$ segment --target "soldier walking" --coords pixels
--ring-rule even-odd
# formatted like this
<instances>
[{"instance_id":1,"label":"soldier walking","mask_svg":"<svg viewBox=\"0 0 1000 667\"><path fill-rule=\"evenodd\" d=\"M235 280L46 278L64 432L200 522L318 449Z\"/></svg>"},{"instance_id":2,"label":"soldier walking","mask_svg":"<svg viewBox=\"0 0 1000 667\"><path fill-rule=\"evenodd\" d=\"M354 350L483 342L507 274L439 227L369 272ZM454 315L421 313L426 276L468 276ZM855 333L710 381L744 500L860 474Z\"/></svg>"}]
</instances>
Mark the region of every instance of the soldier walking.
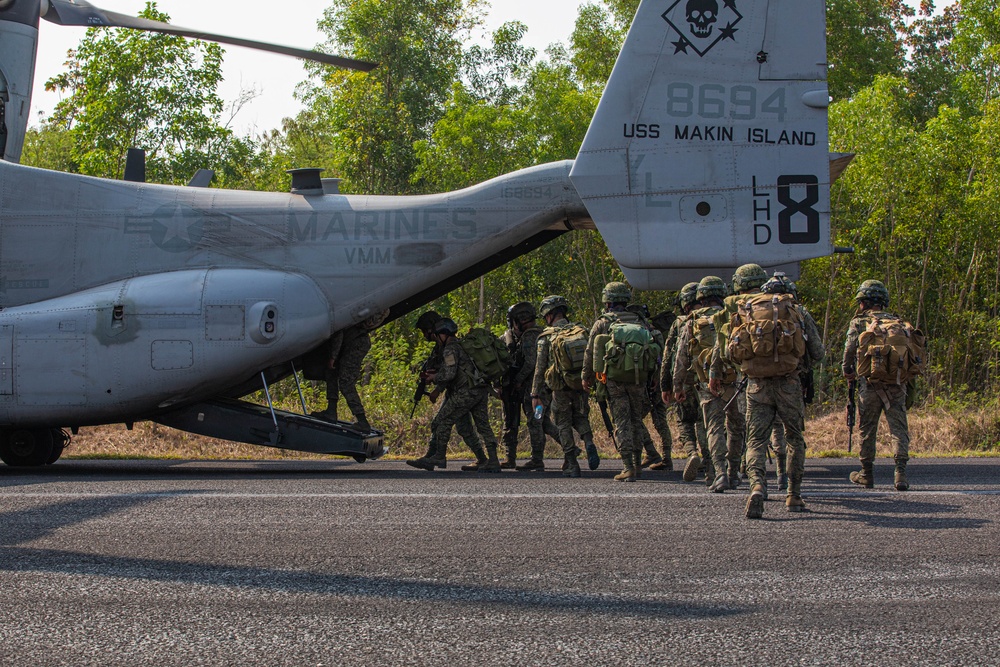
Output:
<instances>
[{"instance_id":1,"label":"soldier walking","mask_svg":"<svg viewBox=\"0 0 1000 667\"><path fill-rule=\"evenodd\" d=\"M913 388L907 386L920 374L925 363L925 342L923 334L896 315L888 312L889 294L884 284L877 280L865 280L855 296L859 309L848 328L842 367L845 378L851 382L858 382L861 442L860 453L861 470L850 473L851 481L868 489L874 486L873 465L876 453L876 440L879 418L884 411L887 420L893 445L895 466L894 486L897 491L909 490L906 473L909 439L907 416L907 400Z\"/></svg>"},{"instance_id":2,"label":"soldier walking","mask_svg":"<svg viewBox=\"0 0 1000 667\"><path fill-rule=\"evenodd\" d=\"M731 358L748 378L747 395L747 467L751 488L744 515L751 519L761 518L767 493L766 482L766 465L767 449L775 420L779 418L784 425L788 451L788 468L789 480L785 505L789 512L804 511L805 505L801 498L801 484L804 471L805 443L803 436L805 409L799 372L803 356L808 353L811 359L821 360L825 352L814 321L796 302L791 294L764 293L750 296L740 303L738 313L733 319L728 351Z\"/></svg>"},{"instance_id":3,"label":"soldier walking","mask_svg":"<svg viewBox=\"0 0 1000 667\"><path fill-rule=\"evenodd\" d=\"M642 316L626 310L631 298L631 290L622 282L610 282L601 293L607 311L597 319L591 329L584 359L582 387L587 391L596 386L599 392L606 392L612 415L616 440L619 447L623 464L623 471L614 477L617 481L633 482L640 478L643 449L639 428L645 428L641 421L649 409L646 383L655 366L655 359L649 360L649 369L634 368L634 373L624 372L615 363L624 359L625 354L608 359L605 349L598 349L600 342L613 340L613 329L617 329L624 336L633 336L633 344L639 344L639 337L643 339L641 345L659 354L651 333L652 327Z\"/></svg>"},{"instance_id":4,"label":"soldier walking","mask_svg":"<svg viewBox=\"0 0 1000 667\"><path fill-rule=\"evenodd\" d=\"M593 440L589 419L589 397L582 384L583 360L588 340L587 330L578 324L569 322L567 318L569 307L565 297L554 295L544 298L539 311L548 326L538 338L535 372L532 383L531 396L534 409L542 405L542 391L547 387L551 392L551 410L564 455L563 475L569 477L581 477L581 471L577 458L580 453L573 435L575 429L585 444L590 470L599 468L600 458Z\"/></svg>"},{"instance_id":5,"label":"soldier walking","mask_svg":"<svg viewBox=\"0 0 1000 667\"><path fill-rule=\"evenodd\" d=\"M713 363L718 338L715 321L716 314L722 312L726 289L725 283L718 277L706 276L699 283L696 295L699 307L692 312L681 333L674 363L674 386L681 386L688 370L694 371L698 377L696 387L708 437L709 449L716 475L709 489L718 494L732 487L730 476L735 470L737 479L743 444L743 418L736 400L737 373L730 366L721 367L722 377L714 385L710 384ZM679 403L687 399L683 392L674 396Z\"/></svg>"},{"instance_id":6,"label":"soldier walking","mask_svg":"<svg viewBox=\"0 0 1000 667\"><path fill-rule=\"evenodd\" d=\"M678 303L682 314L673 322L666 335L660 371L661 402L666 406L674 406L674 417L681 448L687 459L683 472L682 479L687 482L694 481L702 464L703 459L710 464L711 460L706 433L694 386L697 379L696 374L688 370L684 376L684 384L675 389L673 381L677 344L684 326L696 305L698 283L692 282L685 285L679 292ZM679 403L674 400L675 391L685 394L685 402Z\"/></svg>"},{"instance_id":7,"label":"soldier walking","mask_svg":"<svg viewBox=\"0 0 1000 667\"><path fill-rule=\"evenodd\" d=\"M357 389L357 385L360 378L364 359L371 347L370 332L382 324L390 312L386 310L376 314L353 326L337 332L330 340L330 350L325 379L327 402L327 408L312 415L330 421L338 421L338 396L343 395L348 406L356 420L355 428L366 433L372 431L364 407Z\"/></svg>"}]
</instances>

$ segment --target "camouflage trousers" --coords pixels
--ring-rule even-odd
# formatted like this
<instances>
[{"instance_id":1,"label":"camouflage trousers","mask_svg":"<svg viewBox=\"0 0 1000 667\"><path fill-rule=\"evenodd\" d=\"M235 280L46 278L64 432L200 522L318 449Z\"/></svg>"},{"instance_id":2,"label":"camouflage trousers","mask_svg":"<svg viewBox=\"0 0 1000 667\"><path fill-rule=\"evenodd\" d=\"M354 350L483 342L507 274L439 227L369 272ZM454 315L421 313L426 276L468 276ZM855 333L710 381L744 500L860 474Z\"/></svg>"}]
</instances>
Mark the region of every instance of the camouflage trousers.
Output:
<instances>
[{"instance_id":1,"label":"camouflage trousers","mask_svg":"<svg viewBox=\"0 0 1000 667\"><path fill-rule=\"evenodd\" d=\"M332 414L336 412L339 397L342 393L352 414L357 417L366 413L357 389L357 385L360 378L364 359L370 348L370 340L366 337L357 340L367 342L367 345L361 344L353 345L342 351L336 362L335 367L326 371L326 395L328 403L328 408Z\"/></svg>"},{"instance_id":2,"label":"camouflage trousers","mask_svg":"<svg viewBox=\"0 0 1000 667\"><path fill-rule=\"evenodd\" d=\"M650 398L651 408L651 420L654 428L658 434L662 450L663 457L670 457L673 446L673 440L668 421L668 409L658 395Z\"/></svg>"},{"instance_id":3,"label":"camouflage trousers","mask_svg":"<svg viewBox=\"0 0 1000 667\"><path fill-rule=\"evenodd\" d=\"M501 435L501 440L506 451L507 458L516 459L522 414L526 419L531 451L531 458L540 460L544 457L545 439L547 435L559 441L559 431L550 418L550 409L548 405L551 401L550 396L542 396L542 401L545 408L542 421L534 419L532 401L528 390L521 393L521 400L519 404L514 401L503 401L504 419L504 425Z\"/></svg>"},{"instance_id":4,"label":"camouflage trousers","mask_svg":"<svg viewBox=\"0 0 1000 667\"><path fill-rule=\"evenodd\" d=\"M872 464L876 456L876 437L880 416L885 413L893 446L895 463L898 468L905 468L908 460L909 437L906 405L906 386L882 385L876 386L867 382L862 378L859 382L858 391L859 414L861 442L859 458L863 466Z\"/></svg>"},{"instance_id":5,"label":"camouflage trousers","mask_svg":"<svg viewBox=\"0 0 1000 667\"><path fill-rule=\"evenodd\" d=\"M573 390L554 390L552 394L551 410L554 423L559 435L558 439L562 447L564 455L570 454L575 455L578 451L573 431L577 432L585 443L592 443L592 435L589 417L590 412L589 397L586 392Z\"/></svg>"},{"instance_id":6,"label":"camouflage trousers","mask_svg":"<svg viewBox=\"0 0 1000 667\"><path fill-rule=\"evenodd\" d=\"M747 470L751 488L755 483L766 487L767 449L775 422L779 420L784 426L788 452L787 469L790 478L788 492L795 495L800 494L801 479L804 472L805 444L803 436L805 412L801 386L798 374L789 376L770 378L750 378L747 388L747 408L746 417L747 439Z\"/></svg>"},{"instance_id":7,"label":"camouflage trousers","mask_svg":"<svg viewBox=\"0 0 1000 667\"><path fill-rule=\"evenodd\" d=\"M643 431L646 438L650 439L642 419L649 410L649 403L645 385L639 384L624 384L609 379L607 385L609 406L615 434L615 438L623 460L633 460L625 457L641 455L644 447Z\"/></svg>"},{"instance_id":8,"label":"camouflage trousers","mask_svg":"<svg viewBox=\"0 0 1000 667\"><path fill-rule=\"evenodd\" d=\"M733 382L724 384L722 393L719 397L711 393L706 385L698 384L698 395L707 434L709 452L715 469L720 473L729 470L738 470L742 457L746 426L744 415L740 413L738 402L735 398L736 386Z\"/></svg>"},{"instance_id":9,"label":"camouflage trousers","mask_svg":"<svg viewBox=\"0 0 1000 667\"><path fill-rule=\"evenodd\" d=\"M454 391L450 390L446 392L444 401L431 423L432 438L437 458L446 458L447 447L453 427L462 420L471 420L475 428L467 435L460 432L470 449L476 453L481 452L483 442L489 447L497 447L497 441L489 423L487 407L488 391L485 387L466 387Z\"/></svg>"},{"instance_id":10,"label":"camouflage trousers","mask_svg":"<svg viewBox=\"0 0 1000 667\"><path fill-rule=\"evenodd\" d=\"M697 454L704 460L710 460L707 435L702 414L698 405L698 398L693 387L685 387L686 399L682 404L674 404L674 417L681 448L686 458Z\"/></svg>"}]
</instances>

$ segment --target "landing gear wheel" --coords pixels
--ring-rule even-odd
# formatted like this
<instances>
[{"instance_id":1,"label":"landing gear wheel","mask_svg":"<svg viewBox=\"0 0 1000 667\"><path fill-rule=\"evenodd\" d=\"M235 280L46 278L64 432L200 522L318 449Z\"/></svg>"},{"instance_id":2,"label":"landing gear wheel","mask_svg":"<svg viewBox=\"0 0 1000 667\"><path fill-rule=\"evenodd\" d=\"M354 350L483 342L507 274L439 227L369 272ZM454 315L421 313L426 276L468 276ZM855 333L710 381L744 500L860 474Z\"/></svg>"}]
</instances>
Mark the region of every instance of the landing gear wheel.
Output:
<instances>
[{"instance_id":1,"label":"landing gear wheel","mask_svg":"<svg viewBox=\"0 0 1000 667\"><path fill-rule=\"evenodd\" d=\"M3 432L0 436L0 459L9 466L41 466L46 464L52 456L53 446L53 434L51 429L14 429Z\"/></svg>"},{"instance_id":2,"label":"landing gear wheel","mask_svg":"<svg viewBox=\"0 0 1000 667\"><path fill-rule=\"evenodd\" d=\"M71 440L70 436L64 429L51 429L53 441L52 451L46 463L48 465L54 464L60 457Z\"/></svg>"}]
</instances>

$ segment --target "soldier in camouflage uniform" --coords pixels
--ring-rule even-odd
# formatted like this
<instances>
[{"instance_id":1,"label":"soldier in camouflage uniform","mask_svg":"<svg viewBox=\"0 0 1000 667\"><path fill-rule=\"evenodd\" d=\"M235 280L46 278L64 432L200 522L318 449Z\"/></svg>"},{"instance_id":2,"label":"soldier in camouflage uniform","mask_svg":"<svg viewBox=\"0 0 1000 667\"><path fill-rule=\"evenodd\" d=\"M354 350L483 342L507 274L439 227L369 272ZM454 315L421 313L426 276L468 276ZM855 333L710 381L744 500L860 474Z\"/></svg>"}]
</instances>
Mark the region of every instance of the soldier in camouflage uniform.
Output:
<instances>
[{"instance_id":1,"label":"soldier in camouflage uniform","mask_svg":"<svg viewBox=\"0 0 1000 667\"><path fill-rule=\"evenodd\" d=\"M421 379L427 381L433 377L433 373L441 367L443 345L435 340L434 333L434 325L443 318L436 311L430 310L419 316L416 322L416 327L422 334L427 341L436 343L428 357L421 366ZM461 416L455 424L455 429L466 444L471 448L474 443L478 442L478 436L470 413ZM446 468L445 459L437 459L438 443L432 430L426 453L420 458L438 460L437 468ZM435 403L441 392L440 388L435 388L428 393L428 397L431 403ZM476 470L480 461L477 458L477 463L472 466L462 466L463 470ZM484 456L483 463L487 460Z\"/></svg>"},{"instance_id":2,"label":"soldier in camouflage uniform","mask_svg":"<svg viewBox=\"0 0 1000 667\"><path fill-rule=\"evenodd\" d=\"M723 300L726 295L726 285L719 277L707 276L699 282L697 293L699 307L691 313L679 338L674 366L674 387L682 386L688 370L694 370L698 375L696 388L708 436L710 454L715 472L715 477L710 487L711 492L720 493L731 488L730 473L734 470L738 472L742 450L744 422L735 398L736 392L735 372L724 382L718 383L714 392L710 385L712 366L717 339L714 328L714 316L723 311ZM696 327L696 322L709 322L711 337L704 342L711 347L700 349ZM675 393L675 398L679 403L687 399L682 389L680 393Z\"/></svg>"},{"instance_id":3,"label":"soldier in camouflage uniform","mask_svg":"<svg viewBox=\"0 0 1000 667\"><path fill-rule=\"evenodd\" d=\"M447 448L453 426L465 416L471 416L478 434L471 442L467 441L477 460L475 468L469 467L463 468L493 473L501 472L497 452L498 444L489 422L487 409L488 387L478 380L473 361L462 347L456 336L458 328L454 321L444 317L434 325L433 334L436 341L442 346L440 368L427 372L437 388L445 390L445 399L431 425L436 446L433 456L407 461L408 465L430 471L445 467ZM484 454L480 438L485 442L487 455Z\"/></svg>"},{"instance_id":4,"label":"soldier in camouflage uniform","mask_svg":"<svg viewBox=\"0 0 1000 667\"><path fill-rule=\"evenodd\" d=\"M580 452L575 443L573 431L577 431L585 444L590 470L599 468L600 460L593 438L589 420L589 397L587 392L570 386L556 364L555 354L552 350L552 342L559 330L578 325L567 320L569 308L566 299L556 294L543 300L539 311L548 326L538 338L535 370L531 390L533 407L542 406L542 391L547 386L551 391L551 408L555 424L558 429L564 454L563 476L580 478L581 472L577 458ZM572 378L573 383L578 382L579 378Z\"/></svg>"},{"instance_id":5,"label":"soldier in camouflage uniform","mask_svg":"<svg viewBox=\"0 0 1000 667\"><path fill-rule=\"evenodd\" d=\"M709 389L715 393L722 393L721 378L731 370L738 373L738 368L729 361L726 351L731 318L737 311L738 303L750 295L760 292L760 288L768 279L766 271L757 264L750 263L738 267L732 278L732 284L735 294L726 297L723 301L723 310L714 317L718 336L717 348L714 354ZM731 489L738 488L739 481L746 471L746 427L745 423L746 397L740 386L740 379L738 376L736 389L739 393L735 402L738 409L738 416L733 419L730 437L738 439L741 445L738 469L728 469L728 475Z\"/></svg>"},{"instance_id":6,"label":"soldier in camouflage uniform","mask_svg":"<svg viewBox=\"0 0 1000 667\"><path fill-rule=\"evenodd\" d=\"M656 372L647 385L651 419L661 441L662 455L658 452L647 428L644 421L638 435L642 438L645 455L641 463L641 467L653 470L663 470L667 469L666 461L671 461L672 438L666 420L666 409L661 403L656 389L659 375L659 367ZM664 342L664 331L652 322L648 307L643 304L629 304L628 310L642 316L652 327L655 331L655 339L662 349ZM658 405L662 419L658 420L656 416L657 412Z\"/></svg>"},{"instance_id":7,"label":"soldier in camouflage uniform","mask_svg":"<svg viewBox=\"0 0 1000 667\"><path fill-rule=\"evenodd\" d=\"M641 437L638 430L642 425L643 416L649 411L648 396L645 384L628 384L608 379L605 385L615 433L623 464L623 471L614 477L616 481L633 482L640 478L643 449ZM594 367L595 354L603 355L603 351L594 351L597 336L610 333L612 324L616 322L637 323L652 331L653 327L641 316L626 310L631 297L631 290L622 282L611 282L606 285L602 293L602 299L607 311L596 320L589 334L589 343L584 357L583 388L588 391L598 382Z\"/></svg>"},{"instance_id":8,"label":"soldier in camouflage uniform","mask_svg":"<svg viewBox=\"0 0 1000 667\"><path fill-rule=\"evenodd\" d=\"M356 420L355 428L368 433L371 429L357 387L361 374L364 359L371 347L370 332L383 323L388 315L388 311L383 311L351 327L337 332L330 340L330 352L325 381L326 385L327 407L324 411L313 413L313 415L330 421L338 421L338 395L343 394L348 406Z\"/></svg>"},{"instance_id":9,"label":"soldier in camouflage uniform","mask_svg":"<svg viewBox=\"0 0 1000 667\"><path fill-rule=\"evenodd\" d=\"M787 467L789 477L785 506L789 512L800 512L806 508L801 498L801 485L804 472L805 446L803 435L805 416L805 406L800 375L803 363L810 363L800 358L798 366L789 374L772 377L756 377L750 371L747 389L747 466L751 488L751 493L747 501L745 515L749 519L762 518L764 503L767 497L766 482L766 464L767 450L775 421L780 420L784 426L788 452ZM803 307L795 305L803 319L802 323L806 357L813 362L824 359L825 351L815 321ZM772 294L791 293L783 282L773 285L770 280L763 288Z\"/></svg>"},{"instance_id":10,"label":"soldier in camouflage uniform","mask_svg":"<svg viewBox=\"0 0 1000 667\"><path fill-rule=\"evenodd\" d=\"M894 448L895 469L894 484L897 491L905 491L909 489L906 473L909 439L907 413L907 385L878 383L857 376L857 358L860 336L874 318L885 319L900 319L886 310L889 304L889 293L884 284L877 280L866 280L861 285L855 298L859 305L857 313L849 325L842 364L844 376L849 381L857 380L861 443L859 457L863 469L850 473L850 481L867 488L873 488L873 465L876 454L876 439L879 420L884 410Z\"/></svg>"},{"instance_id":11,"label":"soldier in camouflage uniform","mask_svg":"<svg viewBox=\"0 0 1000 667\"><path fill-rule=\"evenodd\" d=\"M674 368L678 341L685 322L696 305L698 283L691 282L685 285L679 292L678 303L682 313L672 324L666 336L660 372L661 401L666 406L675 405L674 417L682 451L688 457L683 473L683 481L694 482L703 459L709 463L711 459L708 449L708 442L694 387L697 377L693 372L688 371L684 380L683 391L686 400L681 404L674 401L675 387L673 382Z\"/></svg>"},{"instance_id":12,"label":"soldier in camouflage uniform","mask_svg":"<svg viewBox=\"0 0 1000 667\"><path fill-rule=\"evenodd\" d=\"M511 355L512 363L509 375L505 378L503 390L504 428L500 437L506 450L506 460L501 464L502 468L516 468L523 471L544 470L544 454L546 430L558 438L558 433L546 414L542 420L534 420L529 388L534 374L537 340L542 329L536 325L536 314L534 306L527 302L518 302L508 309L508 329L503 338ZM531 448L531 459L523 465L516 467L516 454L522 413L526 418Z\"/></svg>"}]
</instances>

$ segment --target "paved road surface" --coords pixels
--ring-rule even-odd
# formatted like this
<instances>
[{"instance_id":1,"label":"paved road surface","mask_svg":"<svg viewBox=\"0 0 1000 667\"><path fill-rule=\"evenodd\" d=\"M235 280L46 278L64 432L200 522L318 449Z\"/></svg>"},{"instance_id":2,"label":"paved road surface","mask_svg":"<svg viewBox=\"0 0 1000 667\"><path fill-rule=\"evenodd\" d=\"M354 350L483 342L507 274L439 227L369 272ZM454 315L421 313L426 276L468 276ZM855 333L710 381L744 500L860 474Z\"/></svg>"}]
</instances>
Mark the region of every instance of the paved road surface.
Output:
<instances>
[{"instance_id":1,"label":"paved road surface","mask_svg":"<svg viewBox=\"0 0 1000 667\"><path fill-rule=\"evenodd\" d=\"M399 463L283 462L225 463L64 461L39 473L0 467L0 665L700 665L996 665L1000 660L1000 529L1000 460L977 460L918 460L911 463L911 493L890 491L891 462L879 462L875 491L853 488L845 479L855 463L845 460L810 460L804 490L810 512L791 516L778 501L768 502L762 522L742 518L746 490L709 495L701 484L681 484L678 473L654 473L638 484L613 483L614 462L573 481L554 472L484 475L449 470L431 475Z\"/></svg>"}]
</instances>

